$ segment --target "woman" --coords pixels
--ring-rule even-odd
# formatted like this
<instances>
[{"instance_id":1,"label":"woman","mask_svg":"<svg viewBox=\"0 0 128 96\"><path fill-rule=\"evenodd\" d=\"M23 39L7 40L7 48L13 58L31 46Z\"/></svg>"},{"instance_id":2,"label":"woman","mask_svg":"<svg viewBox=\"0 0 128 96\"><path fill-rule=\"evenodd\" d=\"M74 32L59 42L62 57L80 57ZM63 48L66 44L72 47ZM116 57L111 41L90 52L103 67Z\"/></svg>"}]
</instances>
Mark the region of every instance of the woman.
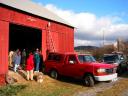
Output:
<instances>
[{"instance_id":1,"label":"woman","mask_svg":"<svg viewBox=\"0 0 128 96\"><path fill-rule=\"evenodd\" d=\"M30 80L28 79L33 80L33 75L34 63L34 57L32 53L33 52L30 52L28 58L27 59L26 66L27 76L27 80Z\"/></svg>"}]
</instances>

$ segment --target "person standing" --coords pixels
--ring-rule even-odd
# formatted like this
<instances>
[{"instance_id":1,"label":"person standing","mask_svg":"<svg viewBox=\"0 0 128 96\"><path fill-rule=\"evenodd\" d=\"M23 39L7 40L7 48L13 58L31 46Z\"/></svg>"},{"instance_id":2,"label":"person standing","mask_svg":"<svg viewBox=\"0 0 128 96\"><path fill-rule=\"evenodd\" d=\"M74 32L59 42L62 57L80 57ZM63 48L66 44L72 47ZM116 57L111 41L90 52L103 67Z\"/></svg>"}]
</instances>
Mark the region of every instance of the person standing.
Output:
<instances>
[{"instance_id":1,"label":"person standing","mask_svg":"<svg viewBox=\"0 0 128 96\"><path fill-rule=\"evenodd\" d=\"M26 63L26 51L27 50L23 49L21 59L21 64L22 64L21 66L23 69Z\"/></svg>"},{"instance_id":2,"label":"person standing","mask_svg":"<svg viewBox=\"0 0 128 96\"><path fill-rule=\"evenodd\" d=\"M15 56L14 59L14 72L16 72L21 62L21 53L22 52L18 51Z\"/></svg>"},{"instance_id":3,"label":"person standing","mask_svg":"<svg viewBox=\"0 0 128 96\"><path fill-rule=\"evenodd\" d=\"M37 47L35 54L34 52L34 57L35 67L35 71L38 72L39 72L39 70L40 58L39 49Z\"/></svg>"},{"instance_id":4,"label":"person standing","mask_svg":"<svg viewBox=\"0 0 128 96\"><path fill-rule=\"evenodd\" d=\"M34 57L32 53L33 52L30 52L26 62L26 66L27 76L27 80L30 80L28 79L33 80L33 76L34 64Z\"/></svg>"},{"instance_id":5,"label":"person standing","mask_svg":"<svg viewBox=\"0 0 128 96\"><path fill-rule=\"evenodd\" d=\"M18 48L17 50L13 52L12 59L13 65L15 61L15 58L17 54L20 50Z\"/></svg>"},{"instance_id":6,"label":"person standing","mask_svg":"<svg viewBox=\"0 0 128 96\"><path fill-rule=\"evenodd\" d=\"M44 72L44 64L42 52L40 50L39 54L40 58L39 71Z\"/></svg>"},{"instance_id":7,"label":"person standing","mask_svg":"<svg viewBox=\"0 0 128 96\"><path fill-rule=\"evenodd\" d=\"M9 67L13 68L13 56L14 52L12 51L10 51L9 54L8 58L9 62Z\"/></svg>"}]
</instances>

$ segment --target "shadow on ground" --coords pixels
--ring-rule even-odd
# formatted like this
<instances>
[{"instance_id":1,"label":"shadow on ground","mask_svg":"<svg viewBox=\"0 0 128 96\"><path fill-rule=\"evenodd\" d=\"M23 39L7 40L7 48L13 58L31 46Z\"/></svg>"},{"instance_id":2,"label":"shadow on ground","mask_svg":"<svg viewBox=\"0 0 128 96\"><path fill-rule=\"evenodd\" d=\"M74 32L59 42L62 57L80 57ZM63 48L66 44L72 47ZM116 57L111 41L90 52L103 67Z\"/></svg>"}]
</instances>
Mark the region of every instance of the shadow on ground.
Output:
<instances>
[{"instance_id":1,"label":"shadow on ground","mask_svg":"<svg viewBox=\"0 0 128 96\"><path fill-rule=\"evenodd\" d=\"M122 73L124 74L119 75L119 77L126 78L128 78L128 69L127 72Z\"/></svg>"}]
</instances>

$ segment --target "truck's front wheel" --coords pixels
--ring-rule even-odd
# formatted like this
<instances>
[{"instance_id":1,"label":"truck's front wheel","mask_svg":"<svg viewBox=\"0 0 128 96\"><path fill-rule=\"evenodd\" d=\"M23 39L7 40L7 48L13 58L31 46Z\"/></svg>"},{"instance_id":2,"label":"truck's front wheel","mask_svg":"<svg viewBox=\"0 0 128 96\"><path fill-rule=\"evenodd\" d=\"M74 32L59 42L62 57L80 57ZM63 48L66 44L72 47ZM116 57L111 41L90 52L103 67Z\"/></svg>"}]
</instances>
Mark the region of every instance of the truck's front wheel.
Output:
<instances>
[{"instance_id":1,"label":"truck's front wheel","mask_svg":"<svg viewBox=\"0 0 128 96\"><path fill-rule=\"evenodd\" d=\"M85 77L84 75L83 82L84 80L84 85L88 86L89 87L93 87L95 82L94 81L93 77L90 75L86 75Z\"/></svg>"},{"instance_id":2,"label":"truck's front wheel","mask_svg":"<svg viewBox=\"0 0 128 96\"><path fill-rule=\"evenodd\" d=\"M58 72L55 70L51 70L50 75L52 78L57 79L58 77Z\"/></svg>"}]
</instances>

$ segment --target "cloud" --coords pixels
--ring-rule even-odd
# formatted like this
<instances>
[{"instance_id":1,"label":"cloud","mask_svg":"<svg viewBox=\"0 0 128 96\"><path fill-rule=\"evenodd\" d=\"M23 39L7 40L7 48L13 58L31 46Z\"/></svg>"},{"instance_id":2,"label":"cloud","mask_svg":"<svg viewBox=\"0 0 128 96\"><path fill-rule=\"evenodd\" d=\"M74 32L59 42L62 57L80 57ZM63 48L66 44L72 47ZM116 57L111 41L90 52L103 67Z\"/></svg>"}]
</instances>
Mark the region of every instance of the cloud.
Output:
<instances>
[{"instance_id":1,"label":"cloud","mask_svg":"<svg viewBox=\"0 0 128 96\"><path fill-rule=\"evenodd\" d=\"M82 45L93 45L100 46L102 43L103 39L103 35L104 35L106 44L115 42L118 37L119 39L119 37L127 39L128 35L127 33L128 31L128 24L123 24L120 22L124 20L121 17L117 16L112 16L108 15L108 16L97 17L95 14L86 12L76 13L71 10L63 10L51 4L47 4L49 5L45 5L45 7L58 15L62 18L64 19L76 27L75 38L75 46Z\"/></svg>"}]
</instances>

